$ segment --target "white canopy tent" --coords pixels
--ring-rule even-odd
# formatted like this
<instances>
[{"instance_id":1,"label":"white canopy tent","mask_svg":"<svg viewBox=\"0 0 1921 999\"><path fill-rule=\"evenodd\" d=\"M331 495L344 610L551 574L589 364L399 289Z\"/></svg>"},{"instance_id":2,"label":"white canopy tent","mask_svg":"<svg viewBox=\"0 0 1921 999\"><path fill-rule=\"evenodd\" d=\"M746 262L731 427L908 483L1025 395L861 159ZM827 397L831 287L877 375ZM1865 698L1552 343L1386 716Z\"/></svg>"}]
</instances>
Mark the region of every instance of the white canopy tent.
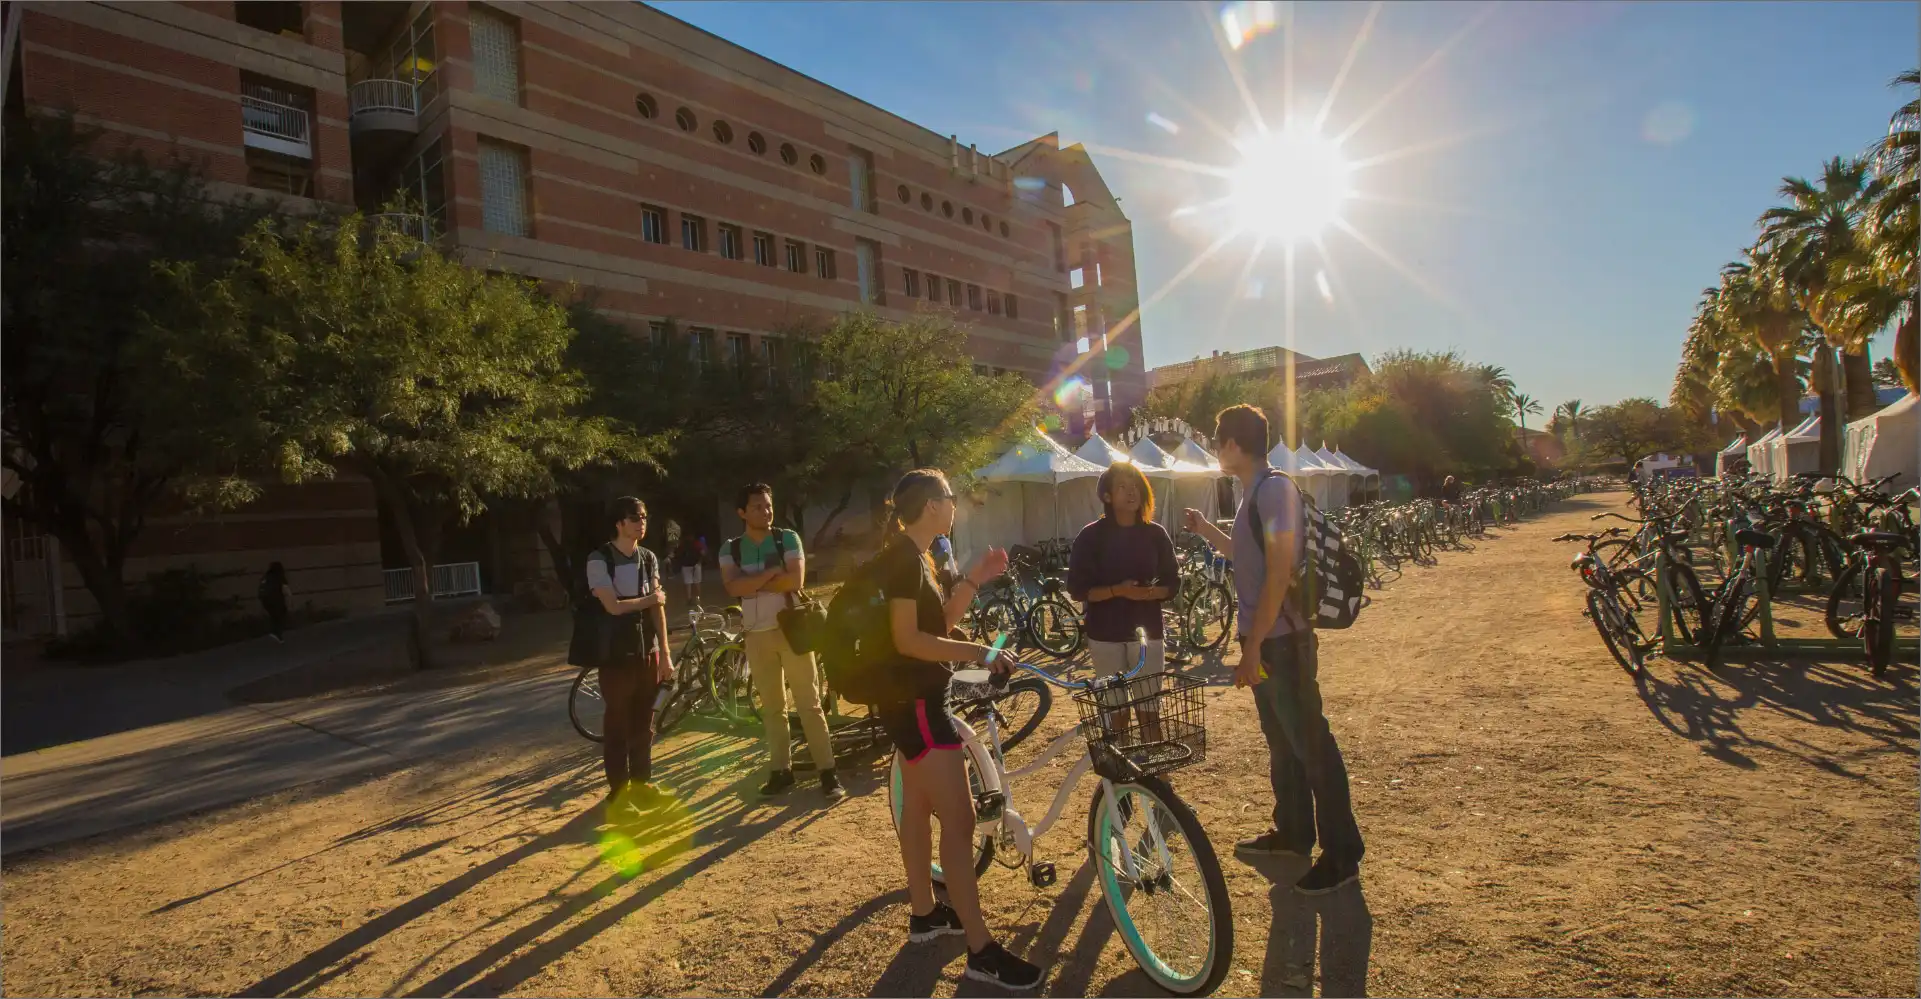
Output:
<instances>
[{"instance_id":1,"label":"white canopy tent","mask_svg":"<svg viewBox=\"0 0 1921 999\"><path fill-rule=\"evenodd\" d=\"M1769 443L1769 474L1777 482L1785 482L1795 474L1819 470L1820 415L1811 415L1800 424Z\"/></svg>"},{"instance_id":2,"label":"white canopy tent","mask_svg":"<svg viewBox=\"0 0 1921 999\"><path fill-rule=\"evenodd\" d=\"M1304 446L1290 451L1282 441L1268 455L1269 464L1291 475L1322 509L1330 509L1332 504L1339 503L1344 504L1347 493L1347 481L1346 470L1329 467Z\"/></svg>"},{"instance_id":3,"label":"white canopy tent","mask_svg":"<svg viewBox=\"0 0 1921 999\"><path fill-rule=\"evenodd\" d=\"M954 536L956 554L965 564L990 546L1033 545L1047 538L1068 537L1101 514L1096 482L1106 466L1097 465L1071 453L1050 438L1038 435L1012 448L993 463L974 474L980 485L959 501Z\"/></svg>"},{"instance_id":4,"label":"white canopy tent","mask_svg":"<svg viewBox=\"0 0 1921 999\"><path fill-rule=\"evenodd\" d=\"M1184 439L1179 447L1173 452L1173 456L1179 460L1210 468L1218 471L1221 467L1218 459L1213 455L1209 453L1191 439Z\"/></svg>"},{"instance_id":5,"label":"white canopy tent","mask_svg":"<svg viewBox=\"0 0 1921 999\"><path fill-rule=\"evenodd\" d=\"M1877 412L1849 424L1844 439L1845 452L1842 471L1857 482L1865 482L1889 475L1899 475L1890 485L1895 492L1914 485L1921 479L1921 436L1917 431L1921 418L1921 395L1910 394Z\"/></svg>"},{"instance_id":6,"label":"white canopy tent","mask_svg":"<svg viewBox=\"0 0 1921 999\"><path fill-rule=\"evenodd\" d=\"M1146 473L1155 492L1157 515L1155 519L1172 532L1178 529L1180 509L1190 507L1200 510L1209 521L1219 518L1219 498L1215 483L1223 474L1219 468L1180 459L1163 450L1148 437L1143 437L1132 447L1129 458Z\"/></svg>"},{"instance_id":7,"label":"white canopy tent","mask_svg":"<svg viewBox=\"0 0 1921 999\"><path fill-rule=\"evenodd\" d=\"M1746 460L1748 446L1745 434L1736 437L1724 448L1717 452L1715 472L1717 477L1726 475L1731 470L1729 466Z\"/></svg>"},{"instance_id":8,"label":"white canopy tent","mask_svg":"<svg viewBox=\"0 0 1921 999\"><path fill-rule=\"evenodd\" d=\"M1771 475L1770 451L1772 443L1781 437L1781 427L1776 427L1748 446L1747 453L1751 474L1766 476Z\"/></svg>"},{"instance_id":9,"label":"white canopy tent","mask_svg":"<svg viewBox=\"0 0 1921 999\"><path fill-rule=\"evenodd\" d=\"M1113 445L1096 432L1074 453L1079 457L1104 469L1118 461L1133 461L1132 456L1127 452Z\"/></svg>"}]
</instances>

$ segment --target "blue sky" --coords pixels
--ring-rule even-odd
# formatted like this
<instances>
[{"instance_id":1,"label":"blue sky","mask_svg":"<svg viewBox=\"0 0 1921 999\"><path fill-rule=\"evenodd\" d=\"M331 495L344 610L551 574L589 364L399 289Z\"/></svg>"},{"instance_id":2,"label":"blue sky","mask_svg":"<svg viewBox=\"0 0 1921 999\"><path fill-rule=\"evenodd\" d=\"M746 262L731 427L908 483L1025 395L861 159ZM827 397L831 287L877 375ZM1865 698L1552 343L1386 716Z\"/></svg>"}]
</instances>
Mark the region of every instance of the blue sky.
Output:
<instances>
[{"instance_id":1,"label":"blue sky","mask_svg":"<svg viewBox=\"0 0 1921 999\"><path fill-rule=\"evenodd\" d=\"M1914 3L1471 4L1393 3L1380 9L1328 112L1324 133L1353 132L1342 147L1349 160L1395 157L1358 173L1343 216L1364 242L1338 227L1297 255L1292 346L1314 356L1396 349L1456 349L1473 360L1503 365L1547 409L1570 397L1595 405L1636 394L1665 399L1687 322L1699 293L1753 236L1755 216L1774 203L1782 175L1816 176L1828 156L1857 154L1882 133L1901 98L1886 83L1917 60L1921 18ZM996 152L1049 130L1094 149L1096 162L1132 219L1143 300L1165 287L1226 230L1221 214L1173 215L1227 193L1220 177L1128 158L1126 153L1229 168L1238 154L1216 131L1242 132L1254 117L1227 67L1237 67L1261 119L1274 128L1284 119L1290 65L1295 116L1313 119L1371 9L1364 3L1294 5L1292 34L1278 27L1229 52L1220 42L1219 3L661 3L656 7L927 127ZM1143 330L1149 367L1223 350L1289 343L1285 255L1272 245L1250 264L1255 237L1240 234L1144 310ZM1314 280L1325 269L1330 297Z\"/></svg>"}]
</instances>

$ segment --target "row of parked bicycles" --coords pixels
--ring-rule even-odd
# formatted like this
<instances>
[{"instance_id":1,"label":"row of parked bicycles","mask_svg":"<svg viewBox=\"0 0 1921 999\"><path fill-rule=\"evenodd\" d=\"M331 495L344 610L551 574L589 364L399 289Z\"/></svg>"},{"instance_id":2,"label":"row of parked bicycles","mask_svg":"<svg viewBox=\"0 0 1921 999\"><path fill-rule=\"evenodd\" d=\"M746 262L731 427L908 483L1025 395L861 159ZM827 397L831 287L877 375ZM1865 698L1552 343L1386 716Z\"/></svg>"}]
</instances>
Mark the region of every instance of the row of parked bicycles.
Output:
<instances>
[{"instance_id":1,"label":"row of parked bicycles","mask_svg":"<svg viewBox=\"0 0 1921 999\"><path fill-rule=\"evenodd\" d=\"M1897 628L1915 626L1916 507L1921 504L1921 490L1894 490L1892 476L1864 483L1808 472L1783 483L1753 477L1665 480L1644 485L1633 500L1637 517L1613 512L1596 516L1621 522L1595 533L1562 535L1558 540L1586 543L1572 567L1589 587L1586 610L1613 658L1632 675L1641 672L1648 657L1676 643L1699 651L1711 665L1720 663L1730 648L1757 641L1756 622L1771 621L1776 598L1813 597L1819 604L1829 638L1860 649L1877 677L1895 660Z\"/></svg>"}]
</instances>

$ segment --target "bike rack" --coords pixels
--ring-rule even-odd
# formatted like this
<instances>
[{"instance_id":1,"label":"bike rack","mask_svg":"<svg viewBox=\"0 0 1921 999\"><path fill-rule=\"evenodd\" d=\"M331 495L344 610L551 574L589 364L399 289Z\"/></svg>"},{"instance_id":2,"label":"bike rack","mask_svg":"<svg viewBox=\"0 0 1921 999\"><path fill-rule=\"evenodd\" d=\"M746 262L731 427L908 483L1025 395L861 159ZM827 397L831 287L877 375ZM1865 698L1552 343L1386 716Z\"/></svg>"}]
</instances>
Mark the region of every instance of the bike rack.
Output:
<instances>
[{"instance_id":1,"label":"bike rack","mask_svg":"<svg viewBox=\"0 0 1921 999\"><path fill-rule=\"evenodd\" d=\"M1853 657L1865 657L1865 649L1860 639L1812 638L1781 638L1775 634L1767 566L1764 561L1755 574L1755 598L1758 602L1759 641L1751 645L1723 646L1719 653L1726 659L1731 651L1738 655L1757 652L1780 655L1851 653ZM1704 657L1704 651L1699 644L1680 641L1674 634L1673 621L1675 601L1666 560L1660 559L1656 566L1659 650L1666 657L1679 660ZM1921 639L1897 637L1892 651L1896 657L1906 656L1908 662L1921 653ZM1723 543L1728 553L1735 553L1739 547L1735 539L1735 528L1729 525ZM1797 592L1798 588L1783 587L1783 593Z\"/></svg>"}]
</instances>

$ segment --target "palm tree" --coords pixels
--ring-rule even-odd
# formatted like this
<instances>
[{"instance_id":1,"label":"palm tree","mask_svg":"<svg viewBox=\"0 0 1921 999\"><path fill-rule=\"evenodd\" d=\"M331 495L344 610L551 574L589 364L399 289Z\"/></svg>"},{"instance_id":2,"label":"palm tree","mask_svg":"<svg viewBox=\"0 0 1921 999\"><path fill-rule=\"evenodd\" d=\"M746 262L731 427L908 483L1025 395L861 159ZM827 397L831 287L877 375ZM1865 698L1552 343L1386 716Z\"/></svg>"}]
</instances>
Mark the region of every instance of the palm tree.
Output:
<instances>
[{"instance_id":1,"label":"palm tree","mask_svg":"<svg viewBox=\"0 0 1921 999\"><path fill-rule=\"evenodd\" d=\"M1863 307L1859 281L1851 281L1848 274L1867 263L1865 228L1869 210L1881 191L1879 180L1869 175L1867 160L1836 157L1825 164L1818 185L1798 177L1785 177L1779 192L1789 203L1768 210L1761 215L1762 240L1780 251L1782 266L1779 272L1785 288L1826 339L1821 352L1840 351L1847 398L1842 420L1867 415L1876 407L1867 342L1878 327L1870 325L1878 311ZM1843 426L1828 427L1824 420L1822 431L1823 455L1838 464ZM1828 412L1829 390L1816 381L1823 396L1823 413Z\"/></svg>"},{"instance_id":2,"label":"palm tree","mask_svg":"<svg viewBox=\"0 0 1921 999\"><path fill-rule=\"evenodd\" d=\"M1722 283L1712 296L1712 317L1721 337L1752 345L1768 355L1775 378L1776 418L1784 431L1798 422L1801 388L1799 355L1808 320L1785 293L1778 277L1779 265L1775 250L1763 244L1744 250L1745 260L1730 263L1722 269Z\"/></svg>"},{"instance_id":3,"label":"palm tree","mask_svg":"<svg viewBox=\"0 0 1921 999\"><path fill-rule=\"evenodd\" d=\"M1571 442L1578 433L1579 418L1586 412L1580 399L1573 399L1564 402L1557 407L1554 413L1554 418L1563 423L1566 428L1566 439Z\"/></svg>"},{"instance_id":4,"label":"palm tree","mask_svg":"<svg viewBox=\"0 0 1921 999\"><path fill-rule=\"evenodd\" d=\"M1543 411L1539 402L1530 396L1519 392L1511 394L1509 403L1516 412L1521 432L1521 436L1525 441L1526 431L1525 420L1528 415L1540 415Z\"/></svg>"},{"instance_id":5,"label":"palm tree","mask_svg":"<svg viewBox=\"0 0 1921 999\"><path fill-rule=\"evenodd\" d=\"M1888 134L1876 143L1871 153L1882 189L1868 215L1866 230L1868 253L1867 276L1884 292L1897 301L1898 323L1893 352L1895 364L1908 391L1921 391L1921 313L1916 306L1916 245L1921 239L1921 167L1921 96L1914 96L1892 115ZM1890 85L1896 88L1921 88L1921 69L1911 69L1900 74Z\"/></svg>"},{"instance_id":6,"label":"palm tree","mask_svg":"<svg viewBox=\"0 0 1921 999\"><path fill-rule=\"evenodd\" d=\"M1501 365L1483 364L1475 368L1475 373L1496 399L1504 405L1510 405L1515 393L1516 387L1513 380Z\"/></svg>"}]
</instances>

